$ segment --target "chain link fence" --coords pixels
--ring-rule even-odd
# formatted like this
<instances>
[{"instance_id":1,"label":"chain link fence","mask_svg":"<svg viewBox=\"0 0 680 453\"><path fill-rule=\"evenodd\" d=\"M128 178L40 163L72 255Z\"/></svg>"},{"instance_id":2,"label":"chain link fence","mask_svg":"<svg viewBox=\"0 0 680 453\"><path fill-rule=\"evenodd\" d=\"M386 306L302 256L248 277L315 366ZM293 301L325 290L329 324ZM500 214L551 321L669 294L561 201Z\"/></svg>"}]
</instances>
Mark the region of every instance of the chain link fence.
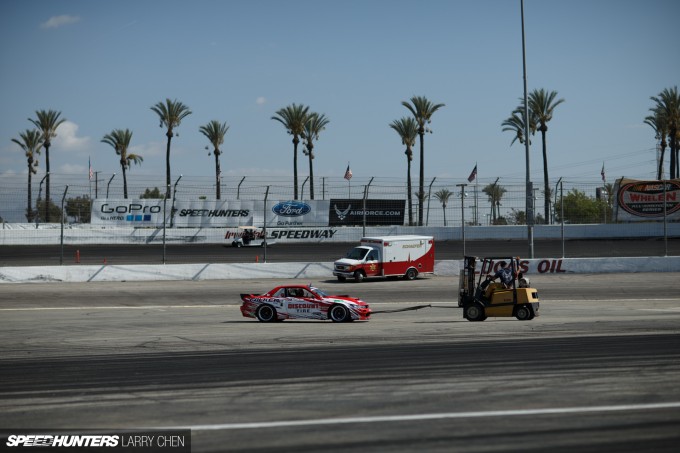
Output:
<instances>
[{"instance_id":1,"label":"chain link fence","mask_svg":"<svg viewBox=\"0 0 680 453\"><path fill-rule=\"evenodd\" d=\"M466 180L435 178L426 179L421 202L416 177L412 181L410 204L405 178L355 177L349 180L337 177L316 177L312 180L305 176L298 178L298 199L303 201L340 199L359 200L404 200L404 225L425 226L461 226L526 225L527 190L523 180L478 179L470 183ZM46 202L46 182L44 177L33 177L29 195L26 175L3 176L0 180L0 218L7 223L60 223L63 198L66 224L90 224L91 200L123 200L123 183L120 175L97 172L91 180L80 175L54 174L50 175L50 203ZM561 180L548 188L547 196L542 184L534 183L533 199L536 224L554 224L563 222L571 224L615 223L613 184L606 184L600 181L575 181ZM127 177L128 200L162 198L167 190L174 201L216 201L215 179L207 177L175 176L168 187L163 176L134 174ZM221 182L221 200L234 201L261 201L267 196L270 201L294 200L293 177L264 177L242 176L223 178Z\"/></svg>"}]
</instances>

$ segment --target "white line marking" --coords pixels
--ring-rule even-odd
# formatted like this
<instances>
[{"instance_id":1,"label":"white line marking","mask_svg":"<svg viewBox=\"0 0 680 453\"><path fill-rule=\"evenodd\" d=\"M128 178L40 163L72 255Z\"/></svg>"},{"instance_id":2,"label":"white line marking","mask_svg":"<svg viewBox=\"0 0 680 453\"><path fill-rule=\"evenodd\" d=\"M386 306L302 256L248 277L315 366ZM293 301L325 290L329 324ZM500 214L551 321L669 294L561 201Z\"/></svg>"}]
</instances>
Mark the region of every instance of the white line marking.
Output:
<instances>
[{"instance_id":1,"label":"white line marking","mask_svg":"<svg viewBox=\"0 0 680 453\"><path fill-rule=\"evenodd\" d=\"M189 429L199 431L222 430L254 429L288 427L361 423L369 423L417 421L443 419L524 416L555 414L561 414L632 411L675 408L680 408L680 402L665 403L580 407L490 411L481 411L425 414L372 416L363 417L333 418L305 420L235 423L166 427L153 429Z\"/></svg>"}]
</instances>

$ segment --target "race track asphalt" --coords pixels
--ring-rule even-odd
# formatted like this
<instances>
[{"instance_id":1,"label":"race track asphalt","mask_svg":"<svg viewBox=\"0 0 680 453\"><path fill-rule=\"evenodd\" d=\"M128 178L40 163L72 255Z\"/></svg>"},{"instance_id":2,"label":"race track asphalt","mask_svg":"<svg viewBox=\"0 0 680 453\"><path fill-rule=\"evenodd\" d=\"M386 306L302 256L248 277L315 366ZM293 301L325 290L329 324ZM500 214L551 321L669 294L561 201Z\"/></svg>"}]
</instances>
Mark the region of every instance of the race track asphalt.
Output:
<instances>
[{"instance_id":1,"label":"race track asphalt","mask_svg":"<svg viewBox=\"0 0 680 453\"><path fill-rule=\"evenodd\" d=\"M370 321L344 324L308 321L289 321L267 324L240 317L238 293L261 292L285 281L269 280L7 284L3 288L0 309L4 327L0 331L0 425L4 430L36 428L86 429L191 428L193 452L294 452L531 451L579 452L677 451L680 430L680 273L660 274L538 275L531 279L541 298L541 315L530 321L494 317L480 323L465 322L455 301L456 287L451 278L439 277L343 284L330 279L308 282L332 292L361 296L376 312Z\"/></svg>"}]
</instances>

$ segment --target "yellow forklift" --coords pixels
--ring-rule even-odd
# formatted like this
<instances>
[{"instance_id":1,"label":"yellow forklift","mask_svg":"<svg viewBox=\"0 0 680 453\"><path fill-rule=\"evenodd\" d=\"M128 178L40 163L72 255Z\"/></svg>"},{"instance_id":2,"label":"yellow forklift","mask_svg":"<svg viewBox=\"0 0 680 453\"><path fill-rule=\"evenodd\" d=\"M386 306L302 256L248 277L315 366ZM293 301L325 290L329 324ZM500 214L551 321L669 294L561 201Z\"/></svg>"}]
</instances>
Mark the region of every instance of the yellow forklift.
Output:
<instances>
[{"instance_id":1,"label":"yellow forklift","mask_svg":"<svg viewBox=\"0 0 680 453\"><path fill-rule=\"evenodd\" d=\"M489 317L514 317L520 320L530 320L539 315L539 301L537 289L530 287L529 281L520 270L519 258L503 256L499 257L486 257L482 259L465 255L459 278L459 291L458 306L463 308L463 317L470 321L483 321ZM512 273L512 282L508 284L493 281L493 276L497 268L507 265ZM479 262L479 271L477 268Z\"/></svg>"}]
</instances>

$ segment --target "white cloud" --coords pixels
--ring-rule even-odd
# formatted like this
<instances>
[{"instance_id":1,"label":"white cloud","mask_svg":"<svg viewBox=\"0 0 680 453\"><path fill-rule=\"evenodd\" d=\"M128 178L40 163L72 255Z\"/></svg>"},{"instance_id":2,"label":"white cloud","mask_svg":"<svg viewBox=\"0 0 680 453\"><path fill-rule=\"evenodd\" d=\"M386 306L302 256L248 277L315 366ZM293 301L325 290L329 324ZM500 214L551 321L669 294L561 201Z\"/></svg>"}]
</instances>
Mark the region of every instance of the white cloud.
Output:
<instances>
[{"instance_id":1,"label":"white cloud","mask_svg":"<svg viewBox=\"0 0 680 453\"><path fill-rule=\"evenodd\" d=\"M53 16L46 21L39 26L44 29L57 28L68 25L76 23L80 21L80 16L62 15L57 16Z\"/></svg>"},{"instance_id":2,"label":"white cloud","mask_svg":"<svg viewBox=\"0 0 680 453\"><path fill-rule=\"evenodd\" d=\"M260 105L264 105L266 102L266 98L261 96L256 99L256 104Z\"/></svg>"},{"instance_id":3,"label":"white cloud","mask_svg":"<svg viewBox=\"0 0 680 453\"><path fill-rule=\"evenodd\" d=\"M79 127L78 125L70 121L66 121L57 128L57 137L53 140L54 146L64 151L87 151L90 147L90 137L78 137L77 134Z\"/></svg>"}]
</instances>

